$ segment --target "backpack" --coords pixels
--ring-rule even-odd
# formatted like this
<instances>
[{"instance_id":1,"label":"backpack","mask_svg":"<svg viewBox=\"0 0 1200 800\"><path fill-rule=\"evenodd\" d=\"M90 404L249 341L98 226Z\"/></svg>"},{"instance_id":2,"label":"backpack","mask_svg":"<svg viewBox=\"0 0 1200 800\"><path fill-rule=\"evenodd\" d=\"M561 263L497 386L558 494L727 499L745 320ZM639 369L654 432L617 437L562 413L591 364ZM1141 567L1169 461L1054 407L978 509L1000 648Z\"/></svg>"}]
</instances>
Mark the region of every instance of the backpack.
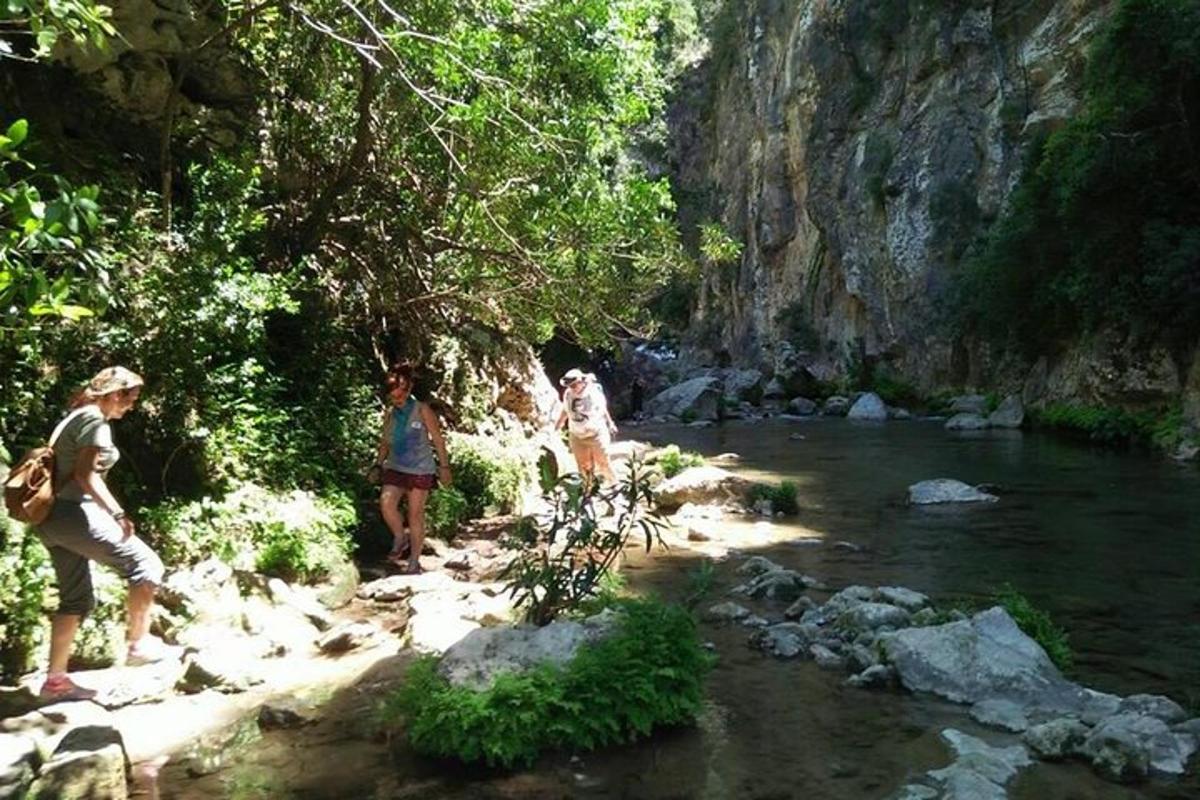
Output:
<instances>
[{"instance_id":1,"label":"backpack","mask_svg":"<svg viewBox=\"0 0 1200 800\"><path fill-rule=\"evenodd\" d=\"M46 519L53 505L56 493L54 485L55 463L54 444L67 424L76 414L72 413L62 420L56 428L47 445L29 450L11 470L4 482L4 500L9 516L18 521L31 525L38 525Z\"/></svg>"}]
</instances>

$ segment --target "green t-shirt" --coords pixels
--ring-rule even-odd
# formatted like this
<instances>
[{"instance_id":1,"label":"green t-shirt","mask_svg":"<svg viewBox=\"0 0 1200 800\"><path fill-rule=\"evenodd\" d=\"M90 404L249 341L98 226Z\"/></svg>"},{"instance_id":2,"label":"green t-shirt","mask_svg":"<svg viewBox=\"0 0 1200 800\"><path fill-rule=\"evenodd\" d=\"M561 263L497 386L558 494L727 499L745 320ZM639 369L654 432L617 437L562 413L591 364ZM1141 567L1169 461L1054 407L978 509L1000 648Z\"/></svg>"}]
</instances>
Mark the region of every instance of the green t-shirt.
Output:
<instances>
[{"instance_id":1,"label":"green t-shirt","mask_svg":"<svg viewBox=\"0 0 1200 800\"><path fill-rule=\"evenodd\" d=\"M71 412L65 420L65 425L54 444L57 497L77 502L83 499L83 490L73 476L76 461L80 451L85 447L97 447L101 451L97 470L102 476L119 460L119 452L114 444L110 425L96 406L88 405Z\"/></svg>"}]
</instances>

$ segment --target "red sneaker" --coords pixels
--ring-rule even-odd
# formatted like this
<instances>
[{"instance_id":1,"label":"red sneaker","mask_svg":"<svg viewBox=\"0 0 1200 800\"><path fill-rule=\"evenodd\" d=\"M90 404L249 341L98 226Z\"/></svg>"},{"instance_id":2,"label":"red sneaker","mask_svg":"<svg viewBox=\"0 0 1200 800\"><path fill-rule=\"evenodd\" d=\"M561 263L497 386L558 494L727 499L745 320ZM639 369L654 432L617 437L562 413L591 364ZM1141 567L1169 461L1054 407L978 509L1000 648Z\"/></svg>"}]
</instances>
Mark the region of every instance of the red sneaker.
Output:
<instances>
[{"instance_id":1,"label":"red sneaker","mask_svg":"<svg viewBox=\"0 0 1200 800\"><path fill-rule=\"evenodd\" d=\"M44 683L39 693L40 697L45 700L60 701L92 700L97 694L96 690L87 689L76 684L66 675L59 676L49 676Z\"/></svg>"}]
</instances>

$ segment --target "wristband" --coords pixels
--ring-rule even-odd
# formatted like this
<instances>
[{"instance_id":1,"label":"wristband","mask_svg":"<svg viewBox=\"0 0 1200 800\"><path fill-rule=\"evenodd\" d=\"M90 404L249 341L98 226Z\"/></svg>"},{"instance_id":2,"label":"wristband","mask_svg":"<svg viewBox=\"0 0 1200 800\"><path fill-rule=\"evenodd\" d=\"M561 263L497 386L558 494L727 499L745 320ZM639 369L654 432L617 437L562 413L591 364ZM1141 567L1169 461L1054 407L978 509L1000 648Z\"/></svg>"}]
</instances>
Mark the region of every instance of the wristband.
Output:
<instances>
[{"instance_id":1,"label":"wristband","mask_svg":"<svg viewBox=\"0 0 1200 800\"><path fill-rule=\"evenodd\" d=\"M114 520L119 521L126 518L126 512L123 510L118 510L114 512L113 511L112 516Z\"/></svg>"}]
</instances>

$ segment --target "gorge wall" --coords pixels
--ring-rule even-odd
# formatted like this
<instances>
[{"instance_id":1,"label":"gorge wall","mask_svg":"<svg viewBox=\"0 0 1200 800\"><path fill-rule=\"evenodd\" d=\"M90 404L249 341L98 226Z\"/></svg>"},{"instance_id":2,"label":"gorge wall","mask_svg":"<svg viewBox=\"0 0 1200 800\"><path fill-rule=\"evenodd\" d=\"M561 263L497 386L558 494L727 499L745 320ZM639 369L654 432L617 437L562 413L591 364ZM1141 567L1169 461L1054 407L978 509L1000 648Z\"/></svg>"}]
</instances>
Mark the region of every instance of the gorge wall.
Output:
<instances>
[{"instance_id":1,"label":"gorge wall","mask_svg":"<svg viewBox=\"0 0 1200 800\"><path fill-rule=\"evenodd\" d=\"M800 0L758 0L749 4L729 3L713 24L712 52L682 86L670 113L676 187L684 224L714 219L745 246L739 263L710 268L703 277L686 347L694 359L770 368L782 360L802 360L817 378L838 377L856 360L885 364L925 391L962 386L1024 391L1027 399L1132 405L1177 402L1185 394L1193 416L1200 420L1200 362L1102 334L1034 363L989 355L989 348L954 336L941 319L940 301L963 254L1002 212L1034 142L1070 117L1078 105L1087 50L1115 5L1101 0Z\"/></svg>"}]
</instances>

